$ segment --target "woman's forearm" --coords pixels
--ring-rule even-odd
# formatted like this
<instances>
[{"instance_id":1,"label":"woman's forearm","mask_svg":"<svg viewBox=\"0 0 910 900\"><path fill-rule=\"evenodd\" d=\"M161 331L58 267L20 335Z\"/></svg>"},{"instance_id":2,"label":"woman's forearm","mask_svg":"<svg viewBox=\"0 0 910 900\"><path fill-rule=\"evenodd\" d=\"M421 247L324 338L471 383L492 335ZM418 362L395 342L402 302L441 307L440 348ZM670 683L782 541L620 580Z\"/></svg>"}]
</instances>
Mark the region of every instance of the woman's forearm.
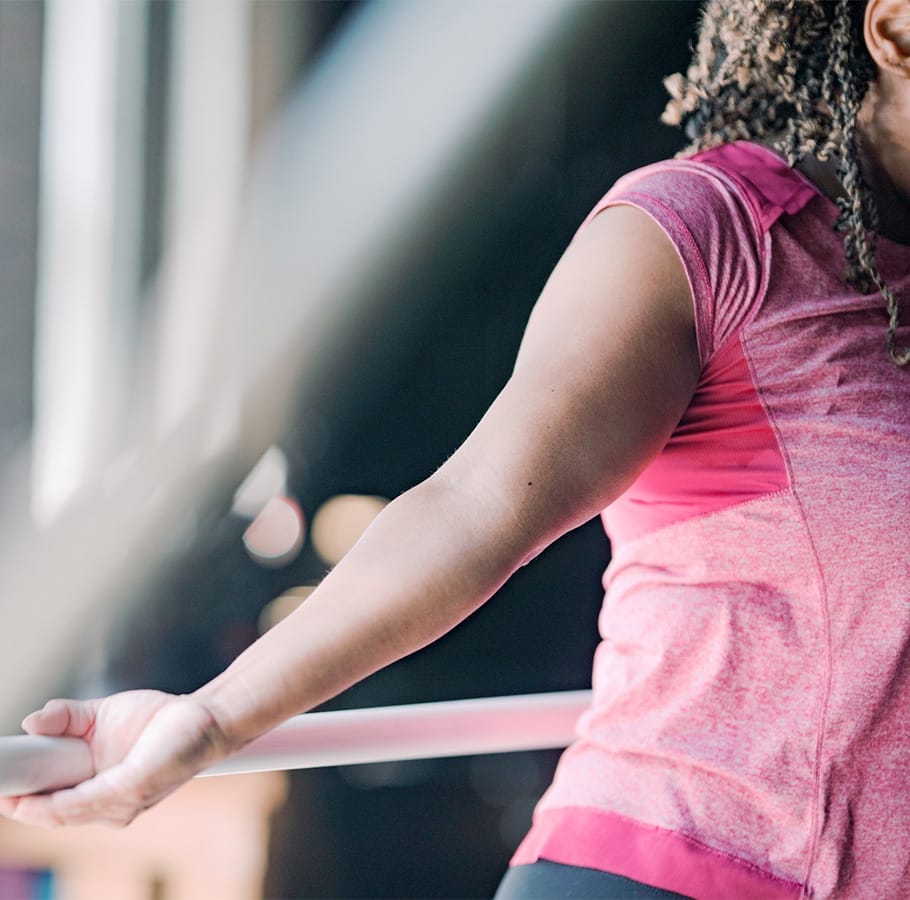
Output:
<instances>
[{"instance_id":1,"label":"woman's forearm","mask_svg":"<svg viewBox=\"0 0 910 900\"><path fill-rule=\"evenodd\" d=\"M524 540L505 510L487 496L457 486L437 475L390 503L356 545L294 613L248 648L226 671L196 692L211 710L232 749L242 745L290 716L315 706L382 667L430 643L466 617L498 589L528 553Z\"/></svg>"}]
</instances>

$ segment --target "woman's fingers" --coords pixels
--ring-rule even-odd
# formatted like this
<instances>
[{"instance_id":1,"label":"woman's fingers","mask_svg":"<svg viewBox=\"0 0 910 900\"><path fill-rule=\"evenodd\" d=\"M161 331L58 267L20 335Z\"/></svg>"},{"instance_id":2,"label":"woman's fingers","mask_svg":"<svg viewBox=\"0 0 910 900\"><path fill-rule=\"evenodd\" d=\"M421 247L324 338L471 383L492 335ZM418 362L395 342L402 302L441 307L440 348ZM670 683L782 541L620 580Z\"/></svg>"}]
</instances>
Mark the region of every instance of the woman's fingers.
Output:
<instances>
[{"instance_id":1,"label":"woman's fingers","mask_svg":"<svg viewBox=\"0 0 910 900\"><path fill-rule=\"evenodd\" d=\"M45 795L34 795L18 798L6 798L12 801L4 805L9 808L4 814L24 824L51 827L94 823L120 827L127 825L141 812L163 797L168 791L159 791L157 796L143 784L143 776L132 766L126 763L111 768L76 786Z\"/></svg>"},{"instance_id":2,"label":"woman's fingers","mask_svg":"<svg viewBox=\"0 0 910 900\"><path fill-rule=\"evenodd\" d=\"M0 797L0 816L11 818L14 815L19 797Z\"/></svg>"},{"instance_id":3,"label":"woman's fingers","mask_svg":"<svg viewBox=\"0 0 910 900\"><path fill-rule=\"evenodd\" d=\"M128 763L104 771L95 777L72 788L45 795L22 797L13 817L24 823L46 826L100 824L116 827L125 827L141 813L165 797L183 783L183 779L175 779L164 786L160 783L153 785L136 773Z\"/></svg>"},{"instance_id":4,"label":"woman's fingers","mask_svg":"<svg viewBox=\"0 0 910 900\"><path fill-rule=\"evenodd\" d=\"M97 701L83 701L55 699L48 702L43 708L28 715L22 722L22 728L27 733L37 735L58 736L65 735L83 738L93 724L97 707Z\"/></svg>"}]
</instances>

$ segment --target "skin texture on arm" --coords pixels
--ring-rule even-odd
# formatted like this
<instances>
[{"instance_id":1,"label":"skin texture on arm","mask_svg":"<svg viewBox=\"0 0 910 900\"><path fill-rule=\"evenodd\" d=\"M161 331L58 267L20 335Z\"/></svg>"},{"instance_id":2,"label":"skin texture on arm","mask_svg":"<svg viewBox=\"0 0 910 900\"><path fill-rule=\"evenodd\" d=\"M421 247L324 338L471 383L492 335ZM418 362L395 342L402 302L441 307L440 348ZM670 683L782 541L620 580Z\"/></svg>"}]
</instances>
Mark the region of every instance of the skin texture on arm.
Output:
<instances>
[{"instance_id":1,"label":"skin texture on arm","mask_svg":"<svg viewBox=\"0 0 910 900\"><path fill-rule=\"evenodd\" d=\"M98 774L82 785L47 796L0 801L0 812L26 821L47 824L94 821L124 824L197 772L291 716L315 706L378 669L426 645L456 625L490 597L515 570L564 533L593 517L623 491L662 447L691 399L699 373L691 296L683 268L669 240L650 218L634 208L619 206L599 214L572 243L548 281L531 316L511 378L467 440L435 474L388 505L356 545L298 610L245 651L226 671L191 696L176 698L154 692L131 692L91 702L55 701L23 724L34 733L78 735L90 741Z\"/></svg>"}]
</instances>

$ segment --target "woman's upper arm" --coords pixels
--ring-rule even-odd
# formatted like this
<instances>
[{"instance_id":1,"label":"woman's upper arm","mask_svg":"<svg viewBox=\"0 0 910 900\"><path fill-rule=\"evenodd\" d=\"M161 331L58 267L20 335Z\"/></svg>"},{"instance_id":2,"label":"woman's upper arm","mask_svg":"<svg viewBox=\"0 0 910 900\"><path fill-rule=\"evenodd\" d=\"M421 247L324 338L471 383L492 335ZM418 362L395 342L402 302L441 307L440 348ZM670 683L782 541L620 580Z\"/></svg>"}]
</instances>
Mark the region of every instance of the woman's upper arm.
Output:
<instances>
[{"instance_id":1,"label":"woman's upper arm","mask_svg":"<svg viewBox=\"0 0 910 900\"><path fill-rule=\"evenodd\" d=\"M511 378L472 434L437 474L476 495L479 502L506 515L513 538L524 543L531 556L564 532L597 514L628 486L665 443L692 397L700 370L691 293L683 265L667 235L647 214L632 206L614 206L597 215L573 241L551 275L531 315Z\"/></svg>"}]
</instances>

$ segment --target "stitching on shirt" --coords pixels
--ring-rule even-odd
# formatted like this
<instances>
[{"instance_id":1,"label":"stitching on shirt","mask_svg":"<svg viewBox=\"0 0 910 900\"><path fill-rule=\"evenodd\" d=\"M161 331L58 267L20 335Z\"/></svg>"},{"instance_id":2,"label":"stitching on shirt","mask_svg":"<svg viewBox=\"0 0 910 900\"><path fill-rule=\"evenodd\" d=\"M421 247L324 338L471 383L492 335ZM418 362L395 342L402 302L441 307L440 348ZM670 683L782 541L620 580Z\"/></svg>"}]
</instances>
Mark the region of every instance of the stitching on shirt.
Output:
<instances>
[{"instance_id":1,"label":"stitching on shirt","mask_svg":"<svg viewBox=\"0 0 910 900\"><path fill-rule=\"evenodd\" d=\"M700 521L757 503L763 502L772 498L789 496L793 494L792 487L790 487L790 472L787 468L788 487L766 492L725 506L677 519L654 528L637 533L620 542L616 547L618 553L624 548L630 546L639 540L658 535L679 525Z\"/></svg>"},{"instance_id":2,"label":"stitching on shirt","mask_svg":"<svg viewBox=\"0 0 910 900\"><path fill-rule=\"evenodd\" d=\"M807 853L801 898L807 898L809 879L816 860L820 838L821 824L820 810L822 806L821 764L833 676L833 656L830 617L826 583L819 558L802 502L794 486L790 459L777 422L761 384L756 377L754 361L747 337L742 335L743 353L749 367L752 381L772 428L785 464L793 498L798 512L809 553L815 572L816 587L820 608L825 648L825 666L821 701L819 705L816 727L816 749L814 765L813 790L810 830L810 841Z\"/></svg>"}]
</instances>

